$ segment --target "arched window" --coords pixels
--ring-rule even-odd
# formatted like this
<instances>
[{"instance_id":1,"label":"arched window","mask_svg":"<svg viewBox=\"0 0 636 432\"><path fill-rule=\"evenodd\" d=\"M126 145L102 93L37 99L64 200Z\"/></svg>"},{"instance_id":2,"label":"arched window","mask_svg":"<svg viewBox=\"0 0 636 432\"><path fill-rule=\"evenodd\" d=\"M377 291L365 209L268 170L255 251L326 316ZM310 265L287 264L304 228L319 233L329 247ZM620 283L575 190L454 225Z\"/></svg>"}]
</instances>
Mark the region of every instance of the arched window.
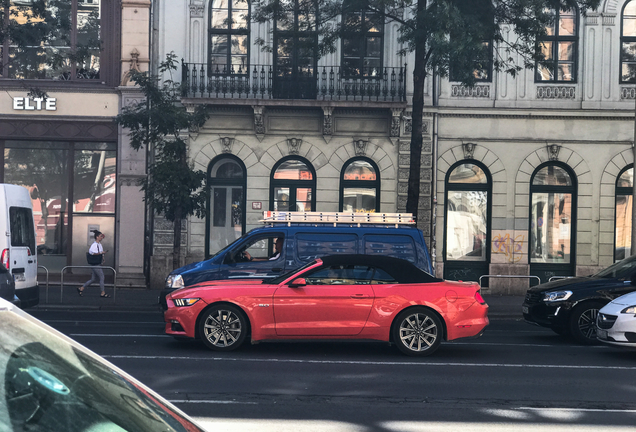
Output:
<instances>
[{"instance_id":1,"label":"arched window","mask_svg":"<svg viewBox=\"0 0 636 432\"><path fill-rule=\"evenodd\" d=\"M531 273L540 277L544 283L553 275L574 275L575 266L576 202L576 180L572 171L566 165L554 162L541 164L533 174L530 188L531 196L531 204L529 250L531 269Z\"/></svg>"},{"instance_id":2,"label":"arched window","mask_svg":"<svg viewBox=\"0 0 636 432\"><path fill-rule=\"evenodd\" d=\"M274 166L271 177L270 186L270 210L275 211L314 211L316 199L315 195L316 185L316 177L314 168L306 159L295 156L290 156L282 159Z\"/></svg>"},{"instance_id":3,"label":"arched window","mask_svg":"<svg viewBox=\"0 0 636 432\"><path fill-rule=\"evenodd\" d=\"M630 255L631 249L632 213L633 193L633 173L634 175L633 164L624 168L620 173L616 181L615 198L615 239L614 260L619 261Z\"/></svg>"},{"instance_id":4,"label":"arched window","mask_svg":"<svg viewBox=\"0 0 636 432\"><path fill-rule=\"evenodd\" d=\"M208 209L206 229L206 256L210 256L240 237L245 231L245 208L246 202L245 193L246 185L245 166L240 159L232 155L223 155L212 160L208 168L208 175L207 182L209 190L208 201Z\"/></svg>"},{"instance_id":5,"label":"arched window","mask_svg":"<svg viewBox=\"0 0 636 432\"><path fill-rule=\"evenodd\" d=\"M535 76L535 81L540 82L576 82L577 76L578 19L578 14L576 10L565 11L557 10L553 10L554 19L551 24L546 27L546 35L540 43L545 60L544 64L537 64Z\"/></svg>"},{"instance_id":6,"label":"arched window","mask_svg":"<svg viewBox=\"0 0 636 432\"><path fill-rule=\"evenodd\" d=\"M342 77L382 77L383 49L384 23L384 16L368 9L348 10L343 14L344 33L341 39L342 43Z\"/></svg>"},{"instance_id":7,"label":"arched window","mask_svg":"<svg viewBox=\"0 0 636 432\"><path fill-rule=\"evenodd\" d=\"M367 158L356 158L350 160L345 164L341 173L340 188L340 211L347 212L371 213L380 211L380 180L379 171L374 162Z\"/></svg>"},{"instance_id":8,"label":"arched window","mask_svg":"<svg viewBox=\"0 0 636 432\"><path fill-rule=\"evenodd\" d=\"M210 21L208 50L209 54L208 63L208 69L210 74L248 74L249 42L249 21L248 17L249 11L249 2L242 0L211 0L209 17Z\"/></svg>"},{"instance_id":9,"label":"arched window","mask_svg":"<svg viewBox=\"0 0 636 432\"><path fill-rule=\"evenodd\" d=\"M632 83L636 82L636 1L631 0L625 4L622 12L621 35L621 56L620 83Z\"/></svg>"}]
</instances>

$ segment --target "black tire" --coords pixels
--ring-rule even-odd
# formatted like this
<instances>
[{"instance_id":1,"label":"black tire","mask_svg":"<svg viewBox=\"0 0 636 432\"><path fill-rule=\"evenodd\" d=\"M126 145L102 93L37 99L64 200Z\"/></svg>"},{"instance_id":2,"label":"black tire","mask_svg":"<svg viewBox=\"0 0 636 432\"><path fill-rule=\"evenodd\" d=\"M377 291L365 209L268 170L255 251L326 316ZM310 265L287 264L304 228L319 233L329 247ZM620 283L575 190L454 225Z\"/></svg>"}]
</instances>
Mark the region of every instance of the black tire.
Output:
<instances>
[{"instance_id":1,"label":"black tire","mask_svg":"<svg viewBox=\"0 0 636 432\"><path fill-rule=\"evenodd\" d=\"M199 323L199 335L206 346L211 349L217 351L232 351L240 347L244 342L248 332L248 321L244 313L237 307L226 304L220 304L212 307L204 311Z\"/></svg>"},{"instance_id":2,"label":"black tire","mask_svg":"<svg viewBox=\"0 0 636 432\"><path fill-rule=\"evenodd\" d=\"M437 315L428 309L421 307L407 309L399 314L394 321L392 331L393 341L401 352L410 356L427 356L433 354L438 348L441 343L443 336L443 327Z\"/></svg>"},{"instance_id":3,"label":"black tire","mask_svg":"<svg viewBox=\"0 0 636 432\"><path fill-rule=\"evenodd\" d=\"M574 340L581 344L588 345L598 344L596 336L596 319L598 312L604 305L604 303L596 301L589 301L578 305L573 309L570 315L569 326L570 333Z\"/></svg>"}]
</instances>

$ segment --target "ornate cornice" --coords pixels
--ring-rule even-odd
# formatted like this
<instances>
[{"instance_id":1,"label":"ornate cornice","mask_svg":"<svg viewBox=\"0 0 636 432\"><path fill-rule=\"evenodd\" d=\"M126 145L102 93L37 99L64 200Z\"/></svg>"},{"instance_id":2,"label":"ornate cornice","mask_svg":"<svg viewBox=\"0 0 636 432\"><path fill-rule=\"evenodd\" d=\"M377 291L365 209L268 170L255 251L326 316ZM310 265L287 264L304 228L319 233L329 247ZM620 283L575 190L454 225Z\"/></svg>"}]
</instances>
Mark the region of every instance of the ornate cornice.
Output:
<instances>
[{"instance_id":1,"label":"ornate cornice","mask_svg":"<svg viewBox=\"0 0 636 432\"><path fill-rule=\"evenodd\" d=\"M496 119L520 119L525 120L529 119L536 120L591 120L598 121L602 120L609 121L625 121L634 122L634 116L629 117L629 116L622 117L618 116L581 116L582 115L573 116L553 115L555 116L545 115L528 115L496 114L475 114L453 113L446 113L440 112L438 117L451 118L476 118L485 119L489 118Z\"/></svg>"}]
</instances>

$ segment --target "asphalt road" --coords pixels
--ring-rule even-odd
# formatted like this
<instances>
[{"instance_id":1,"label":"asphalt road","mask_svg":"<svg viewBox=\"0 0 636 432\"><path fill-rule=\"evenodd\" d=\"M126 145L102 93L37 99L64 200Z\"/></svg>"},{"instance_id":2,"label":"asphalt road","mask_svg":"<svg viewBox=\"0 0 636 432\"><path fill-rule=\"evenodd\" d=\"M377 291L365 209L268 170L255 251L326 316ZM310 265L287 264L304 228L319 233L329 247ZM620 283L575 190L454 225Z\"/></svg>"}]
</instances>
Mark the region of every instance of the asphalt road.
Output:
<instances>
[{"instance_id":1,"label":"asphalt road","mask_svg":"<svg viewBox=\"0 0 636 432\"><path fill-rule=\"evenodd\" d=\"M157 312L87 311L37 311L33 314L125 370L167 398L212 431L272 431L289 430L331 432L366 431L531 431L599 431L633 431L636 420L636 352L607 346L584 347L563 339L550 331L515 320L493 320L482 338L443 344L433 356L421 359L403 356L394 347L374 342L265 343L251 346L226 354L211 352L198 342L179 342L163 334L162 315Z\"/></svg>"}]
</instances>

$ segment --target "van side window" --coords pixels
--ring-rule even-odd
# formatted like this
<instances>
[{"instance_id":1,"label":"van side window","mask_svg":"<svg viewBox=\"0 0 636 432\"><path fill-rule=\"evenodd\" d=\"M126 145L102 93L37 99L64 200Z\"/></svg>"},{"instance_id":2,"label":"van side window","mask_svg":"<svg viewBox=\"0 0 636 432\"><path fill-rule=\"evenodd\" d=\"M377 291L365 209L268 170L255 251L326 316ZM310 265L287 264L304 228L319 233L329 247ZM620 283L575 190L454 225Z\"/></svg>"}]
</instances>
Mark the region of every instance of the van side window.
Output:
<instances>
[{"instance_id":1,"label":"van side window","mask_svg":"<svg viewBox=\"0 0 636 432\"><path fill-rule=\"evenodd\" d=\"M31 209L20 207L10 207L9 211L11 235L11 245L21 247L29 247L32 254L35 254L35 238L32 213Z\"/></svg>"},{"instance_id":2,"label":"van side window","mask_svg":"<svg viewBox=\"0 0 636 432\"><path fill-rule=\"evenodd\" d=\"M306 262L326 255L343 254L353 254L357 253L357 236L353 234L303 233L296 234L296 255L302 261Z\"/></svg>"},{"instance_id":3,"label":"van side window","mask_svg":"<svg viewBox=\"0 0 636 432\"><path fill-rule=\"evenodd\" d=\"M365 254L372 255L382 255L404 259L412 263L417 263L417 255L415 245L412 237L403 235L365 235L364 238L365 243L364 247Z\"/></svg>"}]
</instances>

